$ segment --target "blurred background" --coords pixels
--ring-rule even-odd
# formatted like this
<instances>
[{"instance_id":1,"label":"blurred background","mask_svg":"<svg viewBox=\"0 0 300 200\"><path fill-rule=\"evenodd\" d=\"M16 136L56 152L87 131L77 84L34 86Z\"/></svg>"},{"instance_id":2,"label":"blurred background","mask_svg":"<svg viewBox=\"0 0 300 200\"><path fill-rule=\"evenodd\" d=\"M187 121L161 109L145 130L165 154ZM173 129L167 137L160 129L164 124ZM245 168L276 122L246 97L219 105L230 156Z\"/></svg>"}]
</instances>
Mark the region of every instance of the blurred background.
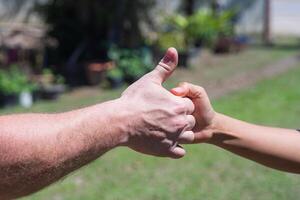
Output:
<instances>
[{"instance_id":1,"label":"blurred background","mask_svg":"<svg viewBox=\"0 0 300 200\"><path fill-rule=\"evenodd\" d=\"M117 98L126 87L154 68L168 47L174 46L179 51L179 67L165 85L169 89L183 80L204 86L212 99L216 110L241 119L256 123L292 128L300 127L300 89L300 61L300 1L294 0L101 0L0 0L0 114L6 114L24 112L61 112ZM142 156L124 149L119 149L109 153L91 165L28 199L231 199L298 199L300 194L298 177L268 169L210 146L204 145L187 146L188 156L178 161Z\"/></svg>"}]
</instances>

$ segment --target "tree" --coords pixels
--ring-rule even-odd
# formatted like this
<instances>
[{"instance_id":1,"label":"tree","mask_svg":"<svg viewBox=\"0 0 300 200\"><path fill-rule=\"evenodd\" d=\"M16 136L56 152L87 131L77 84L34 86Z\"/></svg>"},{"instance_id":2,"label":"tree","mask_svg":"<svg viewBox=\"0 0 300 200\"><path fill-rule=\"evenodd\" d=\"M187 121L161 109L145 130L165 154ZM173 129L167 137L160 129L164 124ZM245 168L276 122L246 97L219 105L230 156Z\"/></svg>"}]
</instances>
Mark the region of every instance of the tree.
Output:
<instances>
[{"instance_id":1,"label":"tree","mask_svg":"<svg viewBox=\"0 0 300 200\"><path fill-rule=\"evenodd\" d=\"M72 0L49 0L45 2L37 4L36 9L40 14L49 27L48 35L58 41L58 47L53 50L48 50L49 60L49 64L54 64L61 67L56 70L65 75L68 81L71 85L75 85L84 83L85 75L84 67L85 63L104 61L108 59L107 53L110 46L114 44L120 47L133 48L141 46L144 40L141 29L141 21L150 22L149 11L154 4L154 0L78 0L75 2Z\"/></svg>"},{"instance_id":2,"label":"tree","mask_svg":"<svg viewBox=\"0 0 300 200\"><path fill-rule=\"evenodd\" d=\"M30 16L33 12L34 8L34 5L40 0L25 0L27 1L21 0L2 0L0 4L1 4L2 8L0 15L0 20L11 20L11 19L16 17L20 14L22 14L23 17L22 17L24 21L27 21Z\"/></svg>"},{"instance_id":3,"label":"tree","mask_svg":"<svg viewBox=\"0 0 300 200\"><path fill-rule=\"evenodd\" d=\"M62 61L67 60L80 47L84 46L85 51L85 55L81 55L81 59L87 60L99 58L105 59L105 55L100 55L100 51L104 53L108 46L113 43L123 47L136 47L142 44L143 38L141 31L140 23L143 19L148 18L148 12L155 1L139 0L109 0L111 1L103 0L78 0L75 4L73 0L50 0L36 6L39 12L50 27L49 35L57 39L59 43L58 54L57 60Z\"/></svg>"}]
</instances>

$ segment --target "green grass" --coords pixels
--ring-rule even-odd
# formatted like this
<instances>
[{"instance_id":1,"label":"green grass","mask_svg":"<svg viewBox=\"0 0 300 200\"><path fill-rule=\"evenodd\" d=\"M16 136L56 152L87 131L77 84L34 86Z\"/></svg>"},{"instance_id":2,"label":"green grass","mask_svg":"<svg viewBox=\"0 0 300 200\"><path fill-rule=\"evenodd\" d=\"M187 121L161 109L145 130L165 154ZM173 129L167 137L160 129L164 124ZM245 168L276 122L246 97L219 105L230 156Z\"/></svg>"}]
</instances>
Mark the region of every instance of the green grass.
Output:
<instances>
[{"instance_id":1,"label":"green grass","mask_svg":"<svg viewBox=\"0 0 300 200\"><path fill-rule=\"evenodd\" d=\"M200 57L196 61L191 67L192 73L187 73L183 70L178 71L173 77L178 81L184 81L191 80L198 84L205 85L217 81L222 81L227 79L233 76L241 73L245 73L257 70L262 68L275 62L279 60L296 54L299 52L297 48L293 48L287 49L274 46L277 48L259 47L251 47L246 50L236 54L232 54L216 55L205 52L200 53Z\"/></svg>"},{"instance_id":2,"label":"green grass","mask_svg":"<svg viewBox=\"0 0 300 200\"><path fill-rule=\"evenodd\" d=\"M74 173L60 182L26 199L98 199L109 200L120 199L137 200L168 199L179 200L183 199L228 200L266 200L299 199L300 193L299 187L300 183L299 176L276 171L259 165L251 161L246 160L217 148L209 145L198 145L186 146L188 154L185 158L178 160L165 159L143 156L124 148L116 149L106 154L98 160ZM299 88L300 82L300 67L283 75L259 83L253 87L224 97L213 102L215 109L220 112L245 120L252 122L277 126L295 128L300 126L300 92ZM63 110L96 102L98 99L80 98L84 103L64 96L63 101L70 104L42 103L34 107L34 111L46 111ZM105 96L101 100L112 98L119 95L120 90ZM19 109L14 111L23 111Z\"/></svg>"}]
</instances>

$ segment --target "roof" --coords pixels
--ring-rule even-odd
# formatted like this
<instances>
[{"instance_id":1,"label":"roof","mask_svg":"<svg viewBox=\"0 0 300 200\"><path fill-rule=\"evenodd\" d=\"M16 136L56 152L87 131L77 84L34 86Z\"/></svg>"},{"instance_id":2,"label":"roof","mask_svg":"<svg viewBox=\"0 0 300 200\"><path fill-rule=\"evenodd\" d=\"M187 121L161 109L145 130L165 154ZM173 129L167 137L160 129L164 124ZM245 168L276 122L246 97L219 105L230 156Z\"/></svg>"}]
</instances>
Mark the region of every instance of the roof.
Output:
<instances>
[{"instance_id":1,"label":"roof","mask_svg":"<svg viewBox=\"0 0 300 200\"><path fill-rule=\"evenodd\" d=\"M24 49L39 49L43 48L46 44L54 44L54 40L49 40L49 38L46 38L45 33L46 35L46 28L44 27L31 26L27 24L18 23L14 23L8 24L4 23L0 24L0 45L9 48L16 48L16 47Z\"/></svg>"}]
</instances>

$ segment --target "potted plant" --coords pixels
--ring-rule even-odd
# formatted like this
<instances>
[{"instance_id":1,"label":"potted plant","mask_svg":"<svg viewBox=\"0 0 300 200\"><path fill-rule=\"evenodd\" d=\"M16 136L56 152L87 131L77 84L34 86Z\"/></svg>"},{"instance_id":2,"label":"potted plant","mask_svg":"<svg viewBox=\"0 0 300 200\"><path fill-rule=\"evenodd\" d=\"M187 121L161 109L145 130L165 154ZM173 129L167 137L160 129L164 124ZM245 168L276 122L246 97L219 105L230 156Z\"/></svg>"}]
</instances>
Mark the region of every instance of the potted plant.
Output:
<instances>
[{"instance_id":1,"label":"potted plant","mask_svg":"<svg viewBox=\"0 0 300 200\"><path fill-rule=\"evenodd\" d=\"M30 82L29 78L20 70L15 66L11 66L8 70L1 70L0 73L0 105L3 107L11 106L19 104L24 107L29 107L33 104L32 92L37 89L36 84Z\"/></svg>"},{"instance_id":2,"label":"potted plant","mask_svg":"<svg viewBox=\"0 0 300 200\"><path fill-rule=\"evenodd\" d=\"M187 43L185 40L185 35L178 31L171 31L173 32L169 32L161 33L157 42L158 47L159 49L157 54L157 59L161 59L168 48L172 46L176 48L178 52L179 59L178 62L178 66L183 67L187 67L188 65L189 52Z\"/></svg>"},{"instance_id":3,"label":"potted plant","mask_svg":"<svg viewBox=\"0 0 300 200\"><path fill-rule=\"evenodd\" d=\"M8 75L9 74L7 71L1 70L0 73L0 106L2 107L13 106L18 104L18 92L19 90L13 82Z\"/></svg>"},{"instance_id":4,"label":"potted plant","mask_svg":"<svg viewBox=\"0 0 300 200\"><path fill-rule=\"evenodd\" d=\"M66 88L64 82L65 82L64 77L63 77L60 75L54 75L54 73L49 69L44 69L42 73L42 74L37 77L37 81L39 85L38 98L49 100L53 100L58 98L60 94L62 94L65 90Z\"/></svg>"},{"instance_id":5,"label":"potted plant","mask_svg":"<svg viewBox=\"0 0 300 200\"><path fill-rule=\"evenodd\" d=\"M214 45L214 49L213 47L214 52L219 53L226 53L231 51L233 47L234 43L234 34L235 36L234 28L233 19L235 16L235 12L230 10L227 11L220 13L216 19L216 30L218 34L218 37Z\"/></svg>"},{"instance_id":6,"label":"potted plant","mask_svg":"<svg viewBox=\"0 0 300 200\"><path fill-rule=\"evenodd\" d=\"M116 66L120 71L118 73L122 72L124 79L127 83L132 83L137 80L149 71L149 66L153 65L152 64L152 61L151 56L147 55L147 52L143 50L121 49L114 47L113 46L109 52L109 57L115 62ZM118 72L114 72L115 74Z\"/></svg>"},{"instance_id":7,"label":"potted plant","mask_svg":"<svg viewBox=\"0 0 300 200\"><path fill-rule=\"evenodd\" d=\"M105 79L105 75L106 71L113 67L114 63L110 61L102 62L104 61L93 61L95 62L90 62L85 64L85 67L88 84L92 85L96 85L100 84L103 79Z\"/></svg>"},{"instance_id":8,"label":"potted plant","mask_svg":"<svg viewBox=\"0 0 300 200\"><path fill-rule=\"evenodd\" d=\"M134 82L143 76L147 71L145 67L143 65L141 60L138 56L134 55L130 56L132 57L125 57L119 62L120 66L120 67L124 69L125 79L126 82L128 83L132 83Z\"/></svg>"},{"instance_id":9,"label":"potted plant","mask_svg":"<svg viewBox=\"0 0 300 200\"><path fill-rule=\"evenodd\" d=\"M114 69L111 69L108 71L106 77L107 75L107 80L109 81L111 88L118 88L122 86L124 81L124 75L121 69L116 67L112 68Z\"/></svg>"},{"instance_id":10,"label":"potted plant","mask_svg":"<svg viewBox=\"0 0 300 200\"><path fill-rule=\"evenodd\" d=\"M205 46L211 48L214 52L218 53L229 52L231 49L234 42L234 20L236 16L236 10L229 10L223 11L219 13L215 13L210 9L201 9L195 13L188 18L188 24L186 30L188 38L193 42L195 46Z\"/></svg>"},{"instance_id":11,"label":"potted plant","mask_svg":"<svg viewBox=\"0 0 300 200\"><path fill-rule=\"evenodd\" d=\"M158 49L156 53L157 61L162 58L162 57L167 49L172 46L176 48L178 52L179 57L179 61L178 66L185 67L189 66L188 65L188 60L190 53L189 49L190 45L190 39L188 36L187 27L188 29L188 18L183 16L184 15L176 14L166 18L166 26L164 30L160 33L156 42Z\"/></svg>"},{"instance_id":12,"label":"potted plant","mask_svg":"<svg viewBox=\"0 0 300 200\"><path fill-rule=\"evenodd\" d=\"M187 33L188 36L194 45L194 46L199 47L205 46L207 47L211 47L213 43L216 39L218 35L216 28L217 25L216 18L213 14L211 10L207 9L201 9L195 13L188 18Z\"/></svg>"}]
</instances>

